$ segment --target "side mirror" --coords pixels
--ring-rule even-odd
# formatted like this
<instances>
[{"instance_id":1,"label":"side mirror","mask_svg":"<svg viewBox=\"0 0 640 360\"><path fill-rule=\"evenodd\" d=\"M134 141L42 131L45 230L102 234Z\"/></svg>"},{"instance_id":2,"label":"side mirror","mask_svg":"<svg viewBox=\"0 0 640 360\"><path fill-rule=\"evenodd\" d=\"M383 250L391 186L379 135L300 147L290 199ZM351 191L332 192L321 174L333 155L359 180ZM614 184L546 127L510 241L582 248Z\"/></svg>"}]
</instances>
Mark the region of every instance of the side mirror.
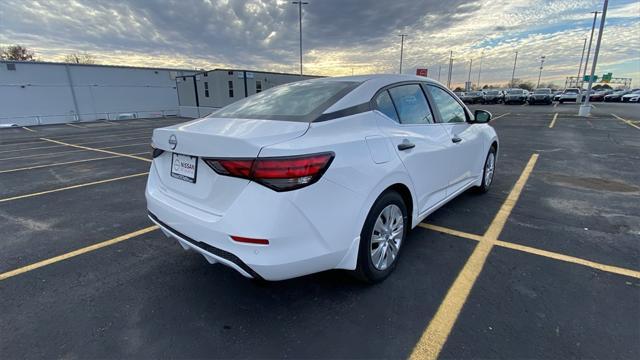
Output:
<instances>
[{"instance_id":1,"label":"side mirror","mask_svg":"<svg viewBox=\"0 0 640 360\"><path fill-rule=\"evenodd\" d=\"M487 123L491 120L492 116L493 115L489 112L484 110L475 110L474 113L474 123Z\"/></svg>"}]
</instances>

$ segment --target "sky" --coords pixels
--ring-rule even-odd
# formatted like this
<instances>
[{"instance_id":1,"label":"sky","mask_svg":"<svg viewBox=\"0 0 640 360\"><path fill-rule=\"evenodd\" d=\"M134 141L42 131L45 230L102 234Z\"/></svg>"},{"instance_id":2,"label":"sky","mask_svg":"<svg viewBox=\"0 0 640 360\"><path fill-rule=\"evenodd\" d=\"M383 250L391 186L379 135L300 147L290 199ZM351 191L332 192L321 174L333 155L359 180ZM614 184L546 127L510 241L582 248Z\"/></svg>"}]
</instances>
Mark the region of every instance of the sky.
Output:
<instances>
[{"instance_id":1,"label":"sky","mask_svg":"<svg viewBox=\"0 0 640 360\"><path fill-rule=\"evenodd\" d=\"M471 79L476 84L482 62L481 84L504 84L510 80L516 51L518 56L515 78L537 83L541 55L545 57L542 82L553 82L562 86L566 77L577 75L585 37L589 38L593 17L589 12L602 9L603 0L511 0L507 1L419 0L305 0L310 3L303 7L303 27L304 73L333 76L375 73L398 73L400 57L400 34L407 34L404 45L403 73L415 73L416 68L428 68L430 77L446 82L450 50L454 59L452 86L462 85L467 79L472 58ZM34 50L40 61L62 61L65 55L76 52L90 52L100 64L164 67L195 69L234 68L297 73L299 69L298 7L285 0L123 0L60 0L56 1L2 0L0 4L0 45L21 44ZM636 87L640 85L640 0L610 0L596 74L612 72L615 77L632 77ZM597 42L594 36L592 54Z\"/></svg>"}]
</instances>

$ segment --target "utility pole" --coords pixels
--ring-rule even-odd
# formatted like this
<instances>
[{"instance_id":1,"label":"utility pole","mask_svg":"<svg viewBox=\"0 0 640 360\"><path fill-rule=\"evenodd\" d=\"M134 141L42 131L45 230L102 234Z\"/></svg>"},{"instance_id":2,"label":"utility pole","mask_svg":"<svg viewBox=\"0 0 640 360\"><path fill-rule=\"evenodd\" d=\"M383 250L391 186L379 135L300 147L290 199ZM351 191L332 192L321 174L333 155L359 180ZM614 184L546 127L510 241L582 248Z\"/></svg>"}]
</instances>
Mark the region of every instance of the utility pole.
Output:
<instances>
[{"instance_id":1,"label":"utility pole","mask_svg":"<svg viewBox=\"0 0 640 360\"><path fill-rule=\"evenodd\" d=\"M467 83L465 87L465 91L471 91L472 89L471 79L471 75L473 59L470 59L470 63L469 70L468 79Z\"/></svg>"},{"instance_id":2,"label":"utility pole","mask_svg":"<svg viewBox=\"0 0 640 360\"><path fill-rule=\"evenodd\" d=\"M453 64L452 51L450 51L450 55L449 66L448 75L447 86L450 90L451 85L452 73Z\"/></svg>"},{"instance_id":3,"label":"utility pole","mask_svg":"<svg viewBox=\"0 0 640 360\"><path fill-rule=\"evenodd\" d=\"M441 74L441 64L439 65L438 78L438 82L440 82Z\"/></svg>"},{"instance_id":4,"label":"utility pole","mask_svg":"<svg viewBox=\"0 0 640 360\"><path fill-rule=\"evenodd\" d=\"M514 83L515 75L516 65L517 63L518 51L516 51L515 54L514 64L512 74L511 83L511 87L513 87Z\"/></svg>"},{"instance_id":5,"label":"utility pole","mask_svg":"<svg viewBox=\"0 0 640 360\"><path fill-rule=\"evenodd\" d=\"M595 73L596 69L599 52L605 23L606 15L608 4L608 0L604 0L604 2L602 14L596 46L594 56L591 72L589 80L585 102L580 106L579 113L578 115L586 117L590 115L591 108L589 103L590 101L590 92L592 88Z\"/></svg>"},{"instance_id":6,"label":"utility pole","mask_svg":"<svg viewBox=\"0 0 640 360\"><path fill-rule=\"evenodd\" d=\"M401 34L399 35L401 38L401 45L400 56L400 60L399 73L402 74L403 55L403 52L404 38L408 36L405 34Z\"/></svg>"},{"instance_id":7,"label":"utility pole","mask_svg":"<svg viewBox=\"0 0 640 360\"><path fill-rule=\"evenodd\" d=\"M540 64L540 68L538 80L536 88L538 88L540 85L541 73L543 68L543 64L545 60L546 57L545 56L541 56L540 59L541 63Z\"/></svg>"},{"instance_id":8,"label":"utility pole","mask_svg":"<svg viewBox=\"0 0 640 360\"><path fill-rule=\"evenodd\" d=\"M591 33L588 47L586 55L586 59L584 69L584 75L587 75L587 72L590 54L595 28L597 17L597 15L601 12L597 11L593 11L595 12L590 12L594 14L594 18L593 20ZM582 86L579 87L582 88Z\"/></svg>"},{"instance_id":9,"label":"utility pole","mask_svg":"<svg viewBox=\"0 0 640 360\"><path fill-rule=\"evenodd\" d=\"M299 47L300 69L300 76L303 76L303 62L302 41L302 6L308 4L308 2L304 1L293 1L292 4L294 4L298 5L299 15Z\"/></svg>"},{"instance_id":10,"label":"utility pole","mask_svg":"<svg viewBox=\"0 0 640 360\"><path fill-rule=\"evenodd\" d=\"M483 61L484 49L481 54L480 62L479 67L478 77L477 84L478 88L481 89L480 80L481 76L482 64Z\"/></svg>"},{"instance_id":11,"label":"utility pole","mask_svg":"<svg viewBox=\"0 0 640 360\"><path fill-rule=\"evenodd\" d=\"M580 80L580 76L582 72L582 66L584 58L585 51L586 47L587 39L585 36L584 41L582 52L580 63L577 77L576 81L576 85Z\"/></svg>"}]
</instances>

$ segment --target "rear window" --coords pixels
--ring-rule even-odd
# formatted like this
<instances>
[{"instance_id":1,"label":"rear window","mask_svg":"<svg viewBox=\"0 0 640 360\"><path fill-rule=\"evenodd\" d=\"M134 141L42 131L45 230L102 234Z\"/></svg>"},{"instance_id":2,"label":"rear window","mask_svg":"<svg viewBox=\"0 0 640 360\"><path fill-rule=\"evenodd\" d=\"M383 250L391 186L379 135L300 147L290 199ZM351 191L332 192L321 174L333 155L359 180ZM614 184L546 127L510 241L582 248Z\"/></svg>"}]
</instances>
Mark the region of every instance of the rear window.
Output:
<instances>
[{"instance_id":1,"label":"rear window","mask_svg":"<svg viewBox=\"0 0 640 360\"><path fill-rule=\"evenodd\" d=\"M551 94L551 90L549 89L537 89L533 91L535 92L533 93L538 94Z\"/></svg>"},{"instance_id":2,"label":"rear window","mask_svg":"<svg viewBox=\"0 0 640 360\"><path fill-rule=\"evenodd\" d=\"M578 93L578 89L567 89L566 88L565 93L576 93L576 94Z\"/></svg>"},{"instance_id":3,"label":"rear window","mask_svg":"<svg viewBox=\"0 0 640 360\"><path fill-rule=\"evenodd\" d=\"M523 94L523 90L510 90L506 92L509 94Z\"/></svg>"},{"instance_id":4,"label":"rear window","mask_svg":"<svg viewBox=\"0 0 640 360\"><path fill-rule=\"evenodd\" d=\"M359 82L343 81L310 80L291 83L272 88L231 104L211 114L210 117L280 120L306 122L311 122L330 106L360 84Z\"/></svg>"},{"instance_id":5,"label":"rear window","mask_svg":"<svg viewBox=\"0 0 640 360\"><path fill-rule=\"evenodd\" d=\"M497 95L500 93L497 91L489 91L485 93L488 95Z\"/></svg>"}]
</instances>

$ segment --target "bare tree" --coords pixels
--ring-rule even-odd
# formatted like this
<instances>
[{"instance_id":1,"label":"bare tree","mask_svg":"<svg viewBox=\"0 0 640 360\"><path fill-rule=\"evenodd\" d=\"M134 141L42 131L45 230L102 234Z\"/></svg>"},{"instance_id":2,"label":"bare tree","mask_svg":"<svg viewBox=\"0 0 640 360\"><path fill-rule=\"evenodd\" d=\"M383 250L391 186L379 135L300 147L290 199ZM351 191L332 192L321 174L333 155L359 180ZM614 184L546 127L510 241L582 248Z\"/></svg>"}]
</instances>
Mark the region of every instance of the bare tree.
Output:
<instances>
[{"instance_id":1,"label":"bare tree","mask_svg":"<svg viewBox=\"0 0 640 360\"><path fill-rule=\"evenodd\" d=\"M88 53L84 52L85 53L75 53L69 54L65 56L64 60L66 63L87 64L95 64L96 62L95 57L92 55Z\"/></svg>"},{"instance_id":2,"label":"bare tree","mask_svg":"<svg viewBox=\"0 0 640 360\"><path fill-rule=\"evenodd\" d=\"M19 45L12 45L4 49L0 49L0 59L4 60L19 61L36 61L34 52L23 46Z\"/></svg>"}]
</instances>

